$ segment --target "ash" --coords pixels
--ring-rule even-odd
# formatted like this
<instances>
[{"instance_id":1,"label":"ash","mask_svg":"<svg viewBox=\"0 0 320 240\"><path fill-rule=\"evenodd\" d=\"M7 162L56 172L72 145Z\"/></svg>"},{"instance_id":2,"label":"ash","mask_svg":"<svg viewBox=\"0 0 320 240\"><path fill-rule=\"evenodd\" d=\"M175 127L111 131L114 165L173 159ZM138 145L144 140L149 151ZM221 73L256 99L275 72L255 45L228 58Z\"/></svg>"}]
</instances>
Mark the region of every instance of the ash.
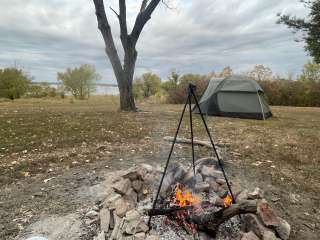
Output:
<instances>
[{"instance_id":1,"label":"ash","mask_svg":"<svg viewBox=\"0 0 320 240\"><path fill-rule=\"evenodd\" d=\"M239 217L235 217L221 225L217 234L216 238L212 238L205 233L199 231L194 237L190 235L182 228L164 216L160 216L152 218L151 225L152 229L159 235L161 240L191 240L196 239L203 240L207 239L226 240L233 240L237 239L241 236L240 231L240 224Z\"/></svg>"}]
</instances>

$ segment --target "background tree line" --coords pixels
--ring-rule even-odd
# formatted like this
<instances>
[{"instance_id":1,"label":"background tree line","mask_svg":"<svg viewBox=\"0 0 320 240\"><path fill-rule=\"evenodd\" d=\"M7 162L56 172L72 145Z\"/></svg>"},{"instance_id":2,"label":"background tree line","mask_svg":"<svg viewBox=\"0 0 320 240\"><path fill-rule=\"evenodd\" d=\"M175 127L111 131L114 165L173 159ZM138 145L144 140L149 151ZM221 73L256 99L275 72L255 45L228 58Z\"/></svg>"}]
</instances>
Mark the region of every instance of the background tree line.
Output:
<instances>
[{"instance_id":1,"label":"background tree line","mask_svg":"<svg viewBox=\"0 0 320 240\"><path fill-rule=\"evenodd\" d=\"M60 96L60 97L64 98L66 93L70 93L74 97L81 100L89 98L91 93L96 90L96 81L100 80L100 75L96 71L95 66L84 64L79 67L69 68L64 72L57 72L57 78L61 84L57 88L51 87L49 83L32 83L32 78L25 72L23 70L16 67L12 67L0 69L0 98L4 98L14 100L23 97L35 98L52 97Z\"/></svg>"},{"instance_id":2,"label":"background tree line","mask_svg":"<svg viewBox=\"0 0 320 240\"><path fill-rule=\"evenodd\" d=\"M286 77L275 76L270 68L263 65L257 65L250 71L242 74L254 79L261 85L265 92L271 105L318 107L320 107L320 64L313 62L308 62L301 73L296 80L290 71ZM160 96L165 97L166 103L175 104L184 104L187 94L186 90L189 83L194 83L197 87L196 94L199 99L204 92L210 79L217 79L226 77L233 74L233 70L229 66L224 68L221 72L214 72L204 75L190 73L190 74L179 75L175 70L171 71L170 75L167 80L161 81L160 77L153 73L144 73L141 77L136 79L133 84L134 94L135 98L139 100L155 96Z\"/></svg>"},{"instance_id":3,"label":"background tree line","mask_svg":"<svg viewBox=\"0 0 320 240\"><path fill-rule=\"evenodd\" d=\"M70 93L77 99L88 99L96 87L96 81L100 80L100 75L96 73L94 66L88 65L81 65L81 66L58 73L57 78L62 84L57 88L51 87L47 84L39 84L35 85L31 83L32 78L23 71L13 67L11 68L0 69L0 98L5 98L13 100L17 98L26 97L34 98L51 97L59 96L64 97L66 93ZM313 106L320 107L320 64L313 62L308 62L296 80L293 76L289 71L288 76L284 77L275 76L270 68L263 65L256 65L250 72L244 73L258 81L265 91L271 105L302 106ZM196 94L199 99L207 87L209 79L216 78L223 78L233 74L232 68L228 66L224 68L221 72L213 72L204 75L191 73L180 75L176 70L172 70L167 79L162 81L161 78L154 73L149 72L136 79L133 84L133 92L136 100L141 100L153 97L164 99L166 103L175 104L179 104L184 103L186 96L186 90L189 83L194 83L197 87Z\"/></svg>"}]
</instances>

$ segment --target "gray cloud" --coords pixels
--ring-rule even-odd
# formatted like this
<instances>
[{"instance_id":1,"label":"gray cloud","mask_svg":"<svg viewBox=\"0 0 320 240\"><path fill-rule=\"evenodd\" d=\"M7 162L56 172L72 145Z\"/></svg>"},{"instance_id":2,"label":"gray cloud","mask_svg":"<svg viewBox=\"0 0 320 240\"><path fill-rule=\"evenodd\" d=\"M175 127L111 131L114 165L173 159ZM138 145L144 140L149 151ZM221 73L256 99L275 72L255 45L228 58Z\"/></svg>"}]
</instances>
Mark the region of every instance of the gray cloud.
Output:
<instances>
[{"instance_id":1,"label":"gray cloud","mask_svg":"<svg viewBox=\"0 0 320 240\"><path fill-rule=\"evenodd\" d=\"M294 42L294 37L286 27L275 24L278 12L293 13L301 16L307 14L300 1L284 0L250 0L246 1L234 0L225 1L219 0L199 0L195 1L171 0L174 9L170 10L162 6L158 8L144 29L137 47L139 52L136 75L151 70L165 78L171 69L175 68L181 73L191 72L204 73L220 70L227 65L240 72L249 70L256 64L264 64L270 66L276 73L283 74L290 70L299 73L303 64L309 59L303 49L303 43ZM58 0L45 1L41 0L0 0L1 13L0 18L0 67L12 65L15 60L40 81L55 81L57 71L62 71L66 68L76 66L83 63L95 64L98 70L103 76L104 82L115 82L110 64L105 55L103 42L97 28L92 0L72 0L68 1ZM139 6L139 0L128 0L128 21L131 28ZM119 38L119 30L117 20L112 12L107 13L115 38ZM107 1L116 8L117 0ZM122 54L119 40L117 40L118 51Z\"/></svg>"}]
</instances>

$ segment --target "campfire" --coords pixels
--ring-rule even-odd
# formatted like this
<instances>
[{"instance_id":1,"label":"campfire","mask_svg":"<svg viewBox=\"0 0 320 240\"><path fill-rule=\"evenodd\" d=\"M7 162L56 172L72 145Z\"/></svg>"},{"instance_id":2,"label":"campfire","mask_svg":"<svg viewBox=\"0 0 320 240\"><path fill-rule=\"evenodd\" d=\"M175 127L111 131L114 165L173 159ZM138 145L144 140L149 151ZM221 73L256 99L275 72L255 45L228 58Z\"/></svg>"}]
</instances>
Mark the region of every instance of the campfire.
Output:
<instances>
[{"instance_id":1,"label":"campfire","mask_svg":"<svg viewBox=\"0 0 320 240\"><path fill-rule=\"evenodd\" d=\"M199 196L193 196L191 192L187 191L186 192L180 184L178 184L175 190L175 192L173 200L174 204L182 208L189 206L192 206L199 205L201 201Z\"/></svg>"},{"instance_id":2,"label":"campfire","mask_svg":"<svg viewBox=\"0 0 320 240\"><path fill-rule=\"evenodd\" d=\"M163 173L159 167L154 167L145 164L116 174L119 176L113 180L113 189L105 201L100 203L100 232L95 239L134 239L163 240L174 239L178 240L193 239L215 239L219 240L234 239L248 240L253 239L288 239L290 232L290 225L283 219L277 216L270 206L263 198L263 192L257 188L252 191L244 190L236 192L234 201L228 193L225 181L221 178L223 173L217 169L217 160L213 158L196 159L196 180L193 176L193 170L192 165L188 168L181 164L173 164L168 169L156 208L152 209L157 187ZM152 215L150 226L147 222Z\"/></svg>"}]
</instances>

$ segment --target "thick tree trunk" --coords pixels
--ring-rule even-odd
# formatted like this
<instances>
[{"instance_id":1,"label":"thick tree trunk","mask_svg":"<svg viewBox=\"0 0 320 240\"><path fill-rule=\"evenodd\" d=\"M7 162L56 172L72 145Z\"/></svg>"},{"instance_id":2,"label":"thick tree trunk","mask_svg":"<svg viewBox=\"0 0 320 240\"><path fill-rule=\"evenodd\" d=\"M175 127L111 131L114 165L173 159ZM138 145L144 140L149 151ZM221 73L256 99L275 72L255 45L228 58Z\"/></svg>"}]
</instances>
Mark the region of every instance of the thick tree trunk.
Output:
<instances>
[{"instance_id":1,"label":"thick tree trunk","mask_svg":"<svg viewBox=\"0 0 320 240\"><path fill-rule=\"evenodd\" d=\"M123 78L125 79L119 79L121 80L117 82L122 82L120 87L120 85L119 84L120 102L120 109L124 111L136 111L136 108L132 90L132 81L128 81L127 78Z\"/></svg>"},{"instance_id":2,"label":"thick tree trunk","mask_svg":"<svg viewBox=\"0 0 320 240\"><path fill-rule=\"evenodd\" d=\"M123 40L123 44L125 53L123 69L122 72L123 79L118 79L118 83L120 95L120 109L126 111L136 111L136 108L132 89L134 73L136 60L137 58L137 52L135 48L135 41L132 41L132 39L130 36Z\"/></svg>"},{"instance_id":3,"label":"thick tree trunk","mask_svg":"<svg viewBox=\"0 0 320 240\"><path fill-rule=\"evenodd\" d=\"M103 0L93 0L95 6L97 19L98 23L98 27L103 37L106 47L105 49L115 74L118 83L120 96L120 109L126 111L136 111L136 108L133 95L132 88L134 72L137 57L136 44L143 28L146 23L151 17L152 13L160 2L160 0L152 0L149 2L145 0L142 0L141 8L134 25L131 34L128 34L126 19L126 0L119 0L119 14L114 9L110 8L116 15L119 21L120 27L120 37L123 47L125 55L123 65L122 65L115 45L109 23L106 15Z\"/></svg>"}]
</instances>

